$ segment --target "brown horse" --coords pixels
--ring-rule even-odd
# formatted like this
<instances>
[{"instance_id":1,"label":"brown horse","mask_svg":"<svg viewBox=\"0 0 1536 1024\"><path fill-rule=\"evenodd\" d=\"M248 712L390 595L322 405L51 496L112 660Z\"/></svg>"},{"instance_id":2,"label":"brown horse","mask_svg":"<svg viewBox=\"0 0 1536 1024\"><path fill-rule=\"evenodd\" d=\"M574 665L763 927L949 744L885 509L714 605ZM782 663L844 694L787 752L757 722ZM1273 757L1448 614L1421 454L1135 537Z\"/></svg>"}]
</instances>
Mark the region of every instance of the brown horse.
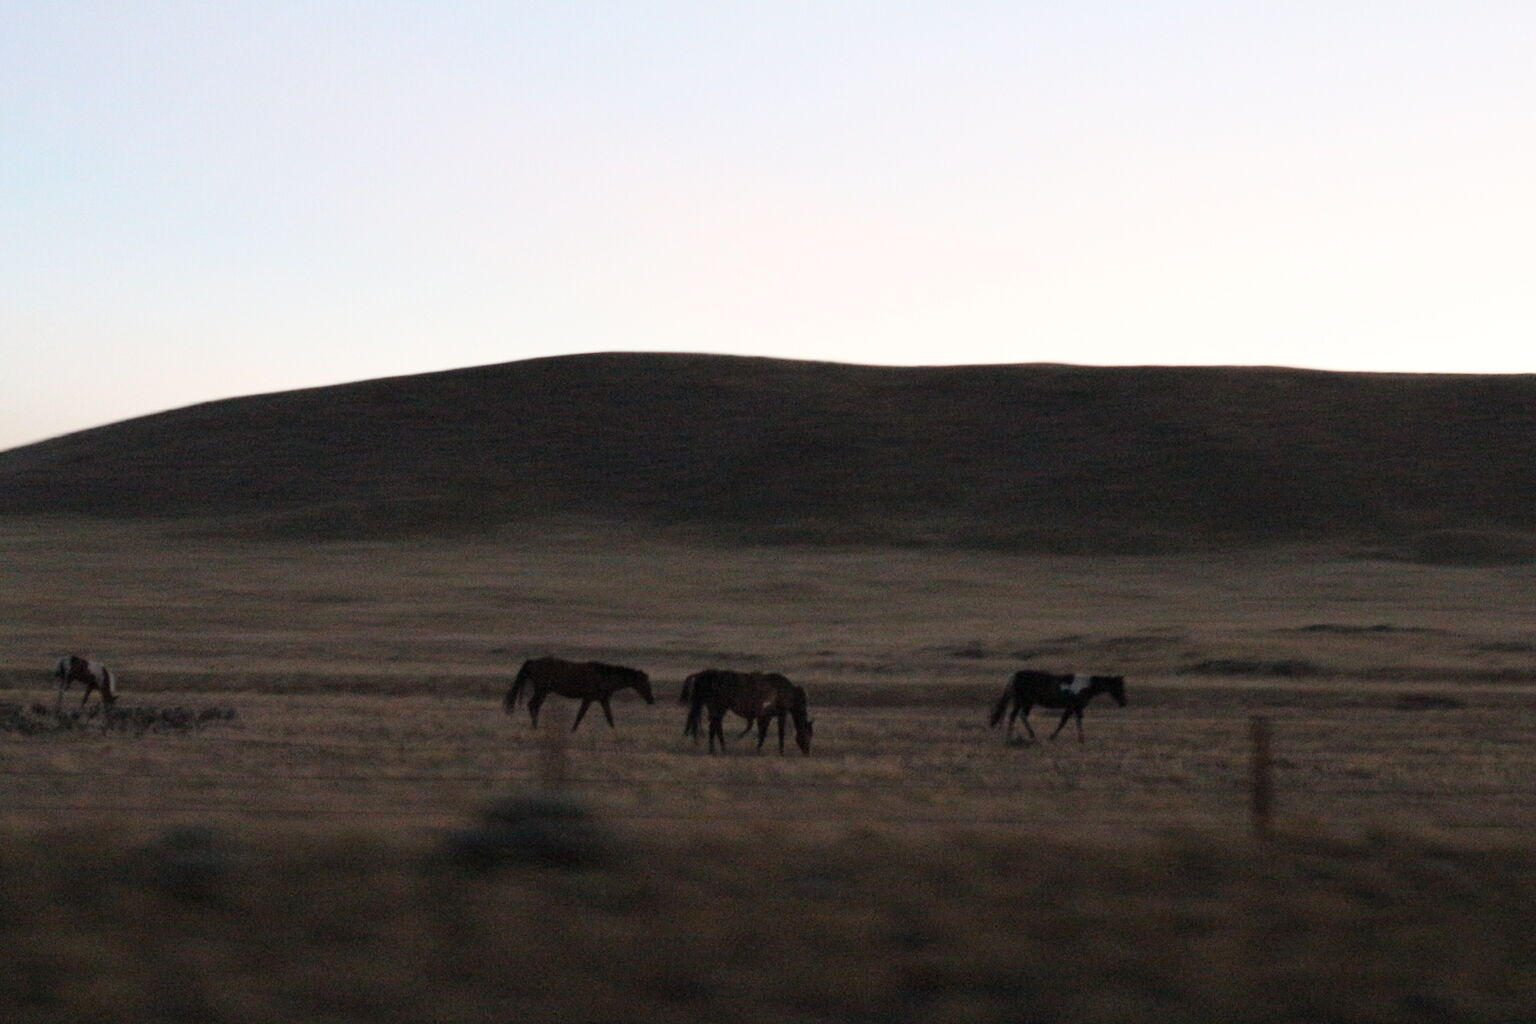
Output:
<instances>
[{"instance_id":1,"label":"brown horse","mask_svg":"<svg viewBox=\"0 0 1536 1024\"><path fill-rule=\"evenodd\" d=\"M58 685L55 712L61 711L63 693L72 681L84 684L84 693L80 707L84 709L92 692L97 692L103 709L110 710L118 698L116 683L111 671L103 664L71 654L58 659L54 672Z\"/></svg>"},{"instance_id":2,"label":"brown horse","mask_svg":"<svg viewBox=\"0 0 1536 1024\"><path fill-rule=\"evenodd\" d=\"M597 662L576 663L553 657L544 657L525 661L504 699L504 709L510 715L520 699L525 686L531 686L532 692L527 704L532 724L536 729L539 709L549 693L583 701L572 726L574 732L594 700L600 704L610 727L615 726L609 702L612 694L620 690L632 688L649 704L655 703L648 676L641 670Z\"/></svg>"},{"instance_id":3,"label":"brown horse","mask_svg":"<svg viewBox=\"0 0 1536 1024\"><path fill-rule=\"evenodd\" d=\"M1079 674L1054 674L1036 670L1021 670L1015 674L994 706L990 721L991 726L996 727L1012 706L1008 719L1007 738L1011 740L1015 721L1021 719L1031 738L1037 736L1028 720L1029 711L1036 705L1050 709L1064 709L1061 719L1049 738L1055 739L1068 720L1075 717L1079 741L1084 742L1082 720L1084 707L1098 693L1107 693L1122 707L1126 706L1125 681L1122 676L1098 676Z\"/></svg>"},{"instance_id":4,"label":"brown horse","mask_svg":"<svg viewBox=\"0 0 1536 1024\"><path fill-rule=\"evenodd\" d=\"M718 682L745 678L754 674L736 672L728 670L708 669L686 677L680 690L679 703L690 705L690 712L685 722L684 735L693 737L696 744L699 723L702 716L702 708L708 704L709 697ZM743 704L741 711L729 707L746 720L746 724L737 739L744 737L758 727L757 707L748 702ZM788 683L787 678L778 673L758 674L763 678ZM703 688L699 704L693 700L695 690L702 683ZM710 736L712 753L714 735ZM724 742L722 734L721 743L723 748Z\"/></svg>"},{"instance_id":5,"label":"brown horse","mask_svg":"<svg viewBox=\"0 0 1536 1024\"><path fill-rule=\"evenodd\" d=\"M726 749L722 722L728 710L748 720L747 726L740 735L745 736L755 725L758 731L757 749L761 751L771 722L777 721L780 754L785 751L785 718L794 721L796 744L804 754L809 754L814 724L808 716L808 704L805 690L778 673L744 673L727 670L709 669L689 676L684 684L683 699L691 704L683 733L693 737L696 743L700 718L707 707L709 716L708 740L710 753L714 752L717 738L722 752Z\"/></svg>"}]
</instances>

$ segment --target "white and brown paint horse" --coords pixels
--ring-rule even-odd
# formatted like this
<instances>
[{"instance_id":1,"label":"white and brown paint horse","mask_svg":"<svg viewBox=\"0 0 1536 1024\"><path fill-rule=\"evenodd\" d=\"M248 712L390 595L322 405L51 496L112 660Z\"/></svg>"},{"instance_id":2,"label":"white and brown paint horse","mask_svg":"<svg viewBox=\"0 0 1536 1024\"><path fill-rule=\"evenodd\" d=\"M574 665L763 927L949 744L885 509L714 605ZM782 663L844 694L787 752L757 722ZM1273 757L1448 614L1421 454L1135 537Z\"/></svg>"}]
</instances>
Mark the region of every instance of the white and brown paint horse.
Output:
<instances>
[{"instance_id":1,"label":"white and brown paint horse","mask_svg":"<svg viewBox=\"0 0 1536 1024\"><path fill-rule=\"evenodd\" d=\"M111 709L118 697L116 682L111 671L103 664L71 654L58 659L54 672L58 687L55 711L61 711L64 692L72 682L80 682L85 687L80 707L84 709L93 691L97 692L103 709Z\"/></svg>"},{"instance_id":2,"label":"white and brown paint horse","mask_svg":"<svg viewBox=\"0 0 1536 1024\"><path fill-rule=\"evenodd\" d=\"M1049 738L1055 739L1069 719L1076 719L1079 742L1083 742L1082 712L1091 699L1101 693L1107 693L1122 707L1126 705L1124 677L1080 674L1056 674L1035 670L1020 670L1014 675L993 708L989 724L995 728L1008 713L1007 739L1012 739L1015 722L1021 719L1032 740L1036 735L1027 717L1035 704L1050 709L1063 709L1062 717Z\"/></svg>"}]
</instances>

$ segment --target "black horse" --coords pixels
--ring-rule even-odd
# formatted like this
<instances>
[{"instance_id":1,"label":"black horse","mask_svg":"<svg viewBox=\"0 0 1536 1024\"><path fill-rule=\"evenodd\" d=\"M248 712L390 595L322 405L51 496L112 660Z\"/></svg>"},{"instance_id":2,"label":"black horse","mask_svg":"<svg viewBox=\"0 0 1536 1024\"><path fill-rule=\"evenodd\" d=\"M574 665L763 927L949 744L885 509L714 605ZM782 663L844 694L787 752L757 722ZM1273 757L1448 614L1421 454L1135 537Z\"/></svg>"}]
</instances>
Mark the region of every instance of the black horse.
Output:
<instances>
[{"instance_id":1,"label":"black horse","mask_svg":"<svg viewBox=\"0 0 1536 1024\"><path fill-rule=\"evenodd\" d=\"M597 662L571 662L551 656L525 661L504 699L504 710L510 715L520 699L525 686L531 686L533 691L527 702L532 724L536 729L539 710L548 694L553 693L582 701L572 727L574 732L593 701L600 704L610 727L615 726L609 702L613 692L633 687L648 704L655 703L648 676L641 670Z\"/></svg>"},{"instance_id":2,"label":"black horse","mask_svg":"<svg viewBox=\"0 0 1536 1024\"><path fill-rule=\"evenodd\" d=\"M761 751L771 722L777 721L780 754L785 750L786 717L794 722L796 744L804 754L809 754L814 723L808 716L808 703L805 689L791 682L780 673L748 673L716 669L710 669L690 675L684 683L681 701L691 704L683 734L692 736L696 742L701 717L707 708L709 716L708 740L710 753L714 752L717 738L722 752L725 748L723 720L728 710L748 720L742 737L756 727L758 731L757 749Z\"/></svg>"},{"instance_id":3,"label":"black horse","mask_svg":"<svg viewBox=\"0 0 1536 1024\"><path fill-rule=\"evenodd\" d=\"M1122 707L1126 705L1125 682L1123 676L1102 676L1078 674L1055 674L1034 670L1021 670L1015 674L994 706L990 721L991 726L996 727L1008 712L1008 740L1012 738L1015 721L1021 719L1031 738L1036 735L1027 717L1035 704L1050 709L1063 709L1062 717L1050 738L1055 739L1068 720L1075 717L1080 743L1084 740L1082 721L1084 708L1093 697L1106 692Z\"/></svg>"}]
</instances>

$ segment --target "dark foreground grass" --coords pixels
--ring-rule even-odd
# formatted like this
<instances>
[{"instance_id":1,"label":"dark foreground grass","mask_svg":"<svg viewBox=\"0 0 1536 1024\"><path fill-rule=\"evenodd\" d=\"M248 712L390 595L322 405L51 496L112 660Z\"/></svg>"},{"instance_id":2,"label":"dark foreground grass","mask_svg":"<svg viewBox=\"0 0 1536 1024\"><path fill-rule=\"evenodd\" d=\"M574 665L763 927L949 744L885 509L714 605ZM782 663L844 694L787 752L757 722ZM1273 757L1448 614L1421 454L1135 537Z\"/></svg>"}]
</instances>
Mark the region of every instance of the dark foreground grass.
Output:
<instances>
[{"instance_id":1,"label":"dark foreground grass","mask_svg":"<svg viewBox=\"0 0 1536 1024\"><path fill-rule=\"evenodd\" d=\"M562 840L491 828L417 841L185 830L136 837L124 832L74 831L0 837L0 1017L8 1021L384 1022L553 1021L812 1021L1250 1022L1525 1021L1536 1019L1536 851L1522 847L1475 851L1392 834L1353 839L1289 835L1262 842L1182 832L1123 847L983 834L919 838L864 832L798 842L768 833L624 839L588 820Z\"/></svg>"}]
</instances>

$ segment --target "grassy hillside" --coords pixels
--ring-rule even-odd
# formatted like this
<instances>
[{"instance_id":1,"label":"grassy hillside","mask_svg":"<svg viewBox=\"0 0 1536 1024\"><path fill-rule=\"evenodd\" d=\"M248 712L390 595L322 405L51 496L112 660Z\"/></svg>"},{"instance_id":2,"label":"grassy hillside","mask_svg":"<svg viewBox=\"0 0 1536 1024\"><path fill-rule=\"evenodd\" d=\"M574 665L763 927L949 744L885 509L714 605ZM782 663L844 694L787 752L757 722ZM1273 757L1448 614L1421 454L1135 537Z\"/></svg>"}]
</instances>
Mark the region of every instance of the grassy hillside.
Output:
<instances>
[{"instance_id":1,"label":"grassy hillside","mask_svg":"<svg viewBox=\"0 0 1536 1024\"><path fill-rule=\"evenodd\" d=\"M756 539L920 543L1062 551L1153 551L1238 543L1328 539L1376 545L1407 557L1476 561L1518 560L1536 553L1536 376L1359 375L1258 368L1096 368L1050 365L935 368L883 368L692 355L610 354L546 359L208 403L103 427L0 453L0 513L218 517L246 530L304 537L435 534L539 520L577 518L710 531Z\"/></svg>"}]
</instances>

